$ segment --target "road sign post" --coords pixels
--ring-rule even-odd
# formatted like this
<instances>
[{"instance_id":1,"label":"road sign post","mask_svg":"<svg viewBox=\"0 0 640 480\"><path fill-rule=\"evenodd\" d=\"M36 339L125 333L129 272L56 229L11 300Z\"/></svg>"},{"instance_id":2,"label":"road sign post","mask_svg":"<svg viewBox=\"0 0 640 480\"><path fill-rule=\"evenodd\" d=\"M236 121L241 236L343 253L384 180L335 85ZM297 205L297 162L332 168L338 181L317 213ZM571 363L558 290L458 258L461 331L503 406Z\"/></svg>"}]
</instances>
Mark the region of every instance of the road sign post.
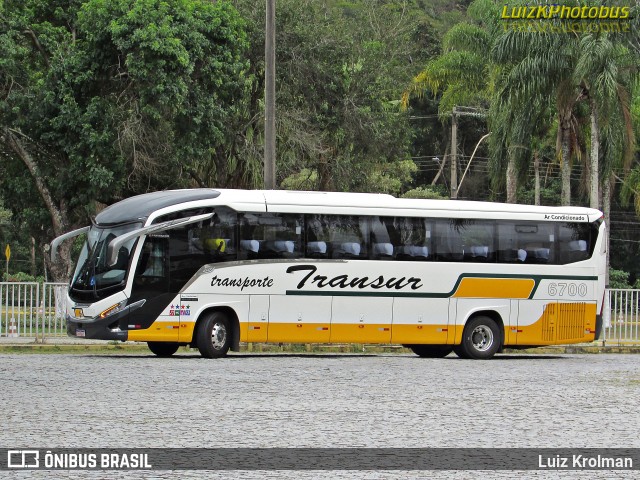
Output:
<instances>
[{"instance_id":1,"label":"road sign post","mask_svg":"<svg viewBox=\"0 0 640 480\"><path fill-rule=\"evenodd\" d=\"M8 244L7 243L5 251L6 263L6 272L7 282L8 280L8 269L11 252L10 245Z\"/></svg>"}]
</instances>

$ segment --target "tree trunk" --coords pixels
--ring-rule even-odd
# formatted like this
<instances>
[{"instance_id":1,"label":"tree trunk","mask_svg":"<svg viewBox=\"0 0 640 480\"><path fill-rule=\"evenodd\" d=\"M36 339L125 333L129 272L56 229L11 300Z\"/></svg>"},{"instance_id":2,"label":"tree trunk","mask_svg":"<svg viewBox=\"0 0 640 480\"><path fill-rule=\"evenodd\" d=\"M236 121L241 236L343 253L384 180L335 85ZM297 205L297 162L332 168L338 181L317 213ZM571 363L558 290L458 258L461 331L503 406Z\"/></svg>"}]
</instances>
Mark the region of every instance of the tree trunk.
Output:
<instances>
[{"instance_id":1,"label":"tree trunk","mask_svg":"<svg viewBox=\"0 0 640 480\"><path fill-rule=\"evenodd\" d=\"M605 285L609 286L609 276L610 254L610 240L611 218L611 205L612 183L612 175L608 174L603 180L602 185L603 211L606 228L606 236L605 240L606 244L606 274Z\"/></svg>"},{"instance_id":2,"label":"tree trunk","mask_svg":"<svg viewBox=\"0 0 640 480\"><path fill-rule=\"evenodd\" d=\"M36 187L50 216L54 235L56 237L65 233L69 230L68 212L63 201L59 207L54 201L51 193L38 169L36 162L15 132L5 126L1 132L0 140L23 162L29 171L34 181ZM51 272L54 281L67 282L72 274L71 249L72 242L68 241L59 247L58 256L58 260L54 265L49 258L45 257L46 264Z\"/></svg>"},{"instance_id":3,"label":"tree trunk","mask_svg":"<svg viewBox=\"0 0 640 480\"><path fill-rule=\"evenodd\" d=\"M591 134L590 175L590 208L599 208L599 145L599 127L597 115L597 108L595 101L591 100Z\"/></svg>"},{"instance_id":4,"label":"tree trunk","mask_svg":"<svg viewBox=\"0 0 640 480\"><path fill-rule=\"evenodd\" d=\"M31 276L35 277L36 275L36 255L35 251L36 241L34 237L31 237L30 259L31 263Z\"/></svg>"},{"instance_id":5,"label":"tree trunk","mask_svg":"<svg viewBox=\"0 0 640 480\"><path fill-rule=\"evenodd\" d=\"M517 199L517 175L515 161L515 156L512 154L510 154L507 166L506 173L506 191L507 197L506 199L507 203L516 203Z\"/></svg>"},{"instance_id":6,"label":"tree trunk","mask_svg":"<svg viewBox=\"0 0 640 480\"><path fill-rule=\"evenodd\" d=\"M539 152L536 148L534 151L534 169L535 179L534 202L535 205L540 205L541 201L540 195L541 195L540 173L539 171L540 163Z\"/></svg>"},{"instance_id":7,"label":"tree trunk","mask_svg":"<svg viewBox=\"0 0 640 480\"><path fill-rule=\"evenodd\" d=\"M559 119L561 154L560 159L561 181L561 205L566 206L571 205L571 181L570 150L571 116L571 111L560 112Z\"/></svg>"},{"instance_id":8,"label":"tree trunk","mask_svg":"<svg viewBox=\"0 0 640 480\"><path fill-rule=\"evenodd\" d=\"M326 155L323 152L320 156L318 164L318 175L319 191L333 191L333 183L332 179L330 162Z\"/></svg>"}]
</instances>

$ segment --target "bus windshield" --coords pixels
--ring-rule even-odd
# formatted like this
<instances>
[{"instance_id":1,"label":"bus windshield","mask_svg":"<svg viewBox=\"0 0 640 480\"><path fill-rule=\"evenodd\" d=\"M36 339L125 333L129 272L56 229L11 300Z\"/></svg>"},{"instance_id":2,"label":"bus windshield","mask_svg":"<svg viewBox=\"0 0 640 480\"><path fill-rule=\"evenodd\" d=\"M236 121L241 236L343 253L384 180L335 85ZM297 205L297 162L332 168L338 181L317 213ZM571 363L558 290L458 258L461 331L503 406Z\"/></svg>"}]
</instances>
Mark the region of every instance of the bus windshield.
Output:
<instances>
[{"instance_id":1,"label":"bus windshield","mask_svg":"<svg viewBox=\"0 0 640 480\"><path fill-rule=\"evenodd\" d=\"M119 249L116 265L111 266L107 265L107 248L110 242L118 236L124 234L141 227L139 222L114 227L104 228L93 225L87 233L87 239L81 251L71 285L70 296L77 301L89 301L102 298L112 294L116 290L123 289L131 253L136 239L132 239Z\"/></svg>"}]
</instances>

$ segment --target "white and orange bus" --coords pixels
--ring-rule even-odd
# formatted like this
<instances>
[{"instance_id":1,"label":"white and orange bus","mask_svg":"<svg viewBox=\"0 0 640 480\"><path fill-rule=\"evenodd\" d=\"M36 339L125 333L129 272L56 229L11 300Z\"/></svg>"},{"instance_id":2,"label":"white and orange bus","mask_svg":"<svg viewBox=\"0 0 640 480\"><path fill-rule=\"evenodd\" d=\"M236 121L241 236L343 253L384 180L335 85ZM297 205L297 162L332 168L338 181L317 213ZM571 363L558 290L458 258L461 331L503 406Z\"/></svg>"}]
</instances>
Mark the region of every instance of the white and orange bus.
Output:
<instances>
[{"instance_id":1,"label":"white and orange bus","mask_svg":"<svg viewBox=\"0 0 640 480\"><path fill-rule=\"evenodd\" d=\"M441 357L453 351L462 358L488 359L505 347L515 348L594 341L601 331L606 263L605 225L600 210L575 207L549 207L462 201L401 199L381 194L203 189L152 192L123 200L98 213L93 225L54 239L52 251L64 240L85 232L87 237L68 290L67 329L70 336L96 339L144 341L159 356L173 355L181 344L197 347L204 357L222 357L242 342L403 344L422 357Z\"/></svg>"}]
</instances>

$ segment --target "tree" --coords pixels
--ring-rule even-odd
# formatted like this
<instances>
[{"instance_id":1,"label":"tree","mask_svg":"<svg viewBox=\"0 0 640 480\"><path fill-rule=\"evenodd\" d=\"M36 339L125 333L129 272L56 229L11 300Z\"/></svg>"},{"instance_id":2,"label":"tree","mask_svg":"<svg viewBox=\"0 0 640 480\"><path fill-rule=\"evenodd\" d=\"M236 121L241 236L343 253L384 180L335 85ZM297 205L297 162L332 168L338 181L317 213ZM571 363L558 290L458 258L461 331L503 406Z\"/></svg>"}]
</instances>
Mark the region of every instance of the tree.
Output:
<instances>
[{"instance_id":1,"label":"tree","mask_svg":"<svg viewBox=\"0 0 640 480\"><path fill-rule=\"evenodd\" d=\"M627 150L625 157L629 158L630 125L628 111L628 92L629 72L637 61L626 46L628 37L604 32L580 34L573 32L564 33L554 20L548 20L549 24L559 27L557 31L508 31L497 39L493 52L495 61L505 66L507 72L501 79L503 93L509 102L516 102L527 116L534 112L542 113L548 106L547 99L552 92L558 125L557 134L558 141L557 156L560 163L562 182L561 203L568 206L571 202L571 158L581 158L582 147L579 104L588 101L591 118L590 193L592 206L598 206L598 194L599 176L603 171L598 164L601 128L606 128L616 140L611 143L609 160ZM606 165L604 171L611 171Z\"/></svg>"},{"instance_id":2,"label":"tree","mask_svg":"<svg viewBox=\"0 0 640 480\"><path fill-rule=\"evenodd\" d=\"M558 126L558 156L560 164L562 183L561 203L569 206L571 202L571 185L570 181L571 157L578 149L577 134L577 126L573 112L574 107L582 98L581 91L574 81L574 72L578 57L578 42L573 35L519 31L509 31L499 36L492 51L495 61L508 67L501 79L503 83L503 95L508 99L505 103L506 108L512 109L516 104L522 113L529 115L533 112L539 112L546 107L546 100L552 95L557 116Z\"/></svg>"},{"instance_id":3,"label":"tree","mask_svg":"<svg viewBox=\"0 0 640 480\"><path fill-rule=\"evenodd\" d=\"M633 155L635 140L631 111L631 91L638 75L637 57L627 48L625 41L617 36L604 33L585 35L581 40L581 55L576 66L576 77L587 97L590 109L590 175L590 205L594 208L603 208L605 220L610 225L611 182L614 169L621 168L625 171L629 171ZM603 146L603 164L599 163ZM600 201L600 188L602 184L602 205Z\"/></svg>"},{"instance_id":4,"label":"tree","mask_svg":"<svg viewBox=\"0 0 640 480\"><path fill-rule=\"evenodd\" d=\"M405 2L382 2L363 0L348 3L283 0L278 2L276 14L276 81L277 179L279 184L291 188L361 191L365 190L397 192L408 180L405 172L416 169L409 157L411 131L406 114L398 113L399 78L410 78L411 60L418 61L424 56L420 45L407 46L420 27L415 8L409 8ZM237 0L238 9L247 17L250 47L251 76L255 82L250 89L257 96L251 103L246 123L251 125L246 141L258 155L262 148L262 138L255 134L264 122L261 100L264 63L264 5L249 1Z\"/></svg>"},{"instance_id":5,"label":"tree","mask_svg":"<svg viewBox=\"0 0 640 480\"><path fill-rule=\"evenodd\" d=\"M42 242L87 222L96 202L109 203L133 192L187 185L202 159L208 158L225 139L225 119L234 108L235 99L244 93L246 64L243 58L246 41L241 19L228 1L182 0L167 3L157 0L117 0L59 1L31 0L24 2L9 0L0 5L0 144L8 164L1 183L5 198L30 198L47 211L48 220L30 221L33 227L45 226L46 233L37 232ZM61 249L61 264L51 266L54 278L61 281L71 274L68 242ZM6 205L17 213L25 214L26 203L12 202Z\"/></svg>"},{"instance_id":6,"label":"tree","mask_svg":"<svg viewBox=\"0 0 640 480\"><path fill-rule=\"evenodd\" d=\"M498 30L498 11L494 3L488 0L477 0L468 8L469 22L461 22L451 28L443 37L443 52L437 57L427 62L423 70L413 78L412 82L402 95L401 106L405 109L409 108L410 99L416 95L421 96L426 93L439 98L438 115L443 122L452 116L455 106L471 106L488 107L493 90L496 65L486 59Z\"/></svg>"},{"instance_id":7,"label":"tree","mask_svg":"<svg viewBox=\"0 0 640 480\"><path fill-rule=\"evenodd\" d=\"M427 89L432 95L437 95L442 92L439 107L439 114L442 119L450 116L453 109L456 105L486 105L490 97L491 64L486 61L486 52L491 48L492 40L489 32L483 27L467 23L460 23L447 32L443 39L443 54L428 62L425 68L412 81L410 88L403 92L402 101L403 107L407 107L411 95L415 93L421 94Z\"/></svg>"}]
</instances>

